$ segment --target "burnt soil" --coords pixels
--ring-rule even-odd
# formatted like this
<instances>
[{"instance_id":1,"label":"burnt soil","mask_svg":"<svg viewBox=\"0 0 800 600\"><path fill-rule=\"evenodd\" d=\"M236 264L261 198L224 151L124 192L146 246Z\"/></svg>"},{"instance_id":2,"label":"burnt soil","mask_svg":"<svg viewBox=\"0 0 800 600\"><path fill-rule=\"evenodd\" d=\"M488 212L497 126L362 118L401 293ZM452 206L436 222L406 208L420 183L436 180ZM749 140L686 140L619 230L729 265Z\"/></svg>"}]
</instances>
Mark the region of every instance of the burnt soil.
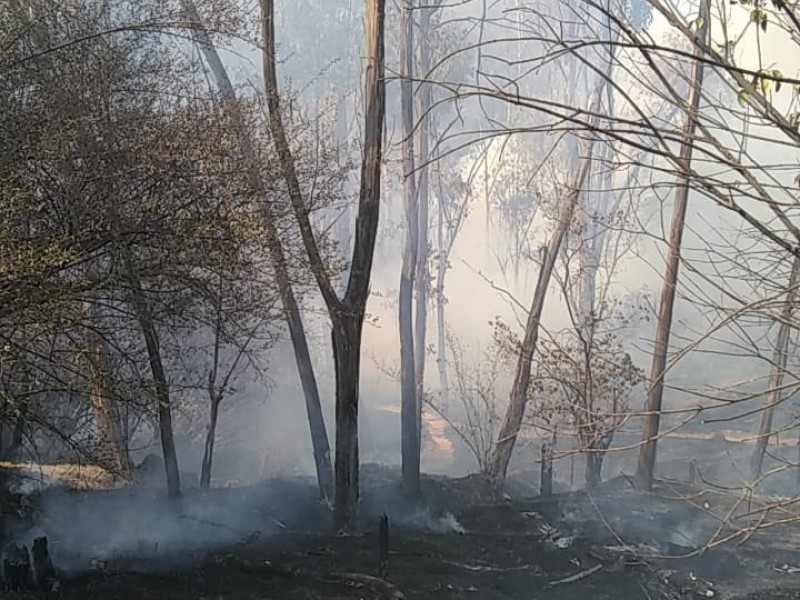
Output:
<instances>
[{"instance_id":1,"label":"burnt soil","mask_svg":"<svg viewBox=\"0 0 800 600\"><path fill-rule=\"evenodd\" d=\"M130 492L94 492L69 495L69 511L50 510L34 531L50 535L54 563L61 571L61 586L55 597L78 600L202 599L207 600L423 599L528 600L601 600L711 598L727 600L778 600L800 598L800 576L791 567L800 563L790 527L741 545L726 545L689 557L697 542L712 526L706 514L685 501L633 491L622 478L608 483L591 495L572 493L548 499L535 498L535 487L523 481L513 482L500 498L477 477L461 479L425 478L423 507L410 508L398 491L399 474L393 469L367 465L363 470L362 533L348 537L332 534L329 512L315 501L311 482L265 482L252 488L216 490L208 497L187 495L187 502L205 503L214 496L248 497L246 504L224 504L227 511L253 510L251 533L227 528L221 516L194 518L188 507L180 521L188 536L211 531L196 548L146 547L93 557L93 548L115 525L111 522L95 537L73 543L60 533L59 522L104 514L96 505L98 496L111 505ZM390 516L389 582L377 579L377 517L382 511ZM2 592L0 597L10 600L51 596L53 594ZM20 527L15 540L34 535ZM208 549L208 537L220 539L213 549ZM47 507L47 497L36 501Z\"/></svg>"}]
</instances>

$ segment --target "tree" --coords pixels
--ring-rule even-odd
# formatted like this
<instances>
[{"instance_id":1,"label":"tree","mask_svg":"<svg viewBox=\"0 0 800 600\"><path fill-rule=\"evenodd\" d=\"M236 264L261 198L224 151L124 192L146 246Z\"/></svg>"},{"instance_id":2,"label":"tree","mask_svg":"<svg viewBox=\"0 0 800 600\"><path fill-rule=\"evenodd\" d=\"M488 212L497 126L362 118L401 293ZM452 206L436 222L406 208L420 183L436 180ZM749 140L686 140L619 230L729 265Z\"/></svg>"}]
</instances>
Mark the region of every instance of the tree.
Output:
<instances>
[{"instance_id":1,"label":"tree","mask_svg":"<svg viewBox=\"0 0 800 600\"><path fill-rule=\"evenodd\" d=\"M333 471L331 465L329 444L320 401L320 396L298 303L292 288L287 261L276 224L276 214L267 201L263 205L266 241L278 285L293 346L297 365L304 394L311 436L320 494L323 501L330 502L333 496ZM191 0L183 0L184 7L192 22L196 24L195 33L196 39L206 56L219 88L234 114L234 127L241 146L247 158L251 184L259 193L266 195L266 189L260 174L252 139L237 105L236 93L226 71L209 36L202 28L202 24Z\"/></svg>"},{"instance_id":2,"label":"tree","mask_svg":"<svg viewBox=\"0 0 800 600\"><path fill-rule=\"evenodd\" d=\"M400 346L401 422L402 469L403 485L407 494L415 497L419 492L421 439L421 397L417 388L418 374L417 348L420 340L415 340L413 297L415 278L419 275L420 229L419 197L416 183L418 175L415 171L414 148L414 107L413 86L414 42L413 11L410 3L404 3L401 9L401 39L400 43L401 81L401 107L403 135L402 145L403 187L403 203L406 220L406 230L399 289L398 310ZM420 318L420 306L417 304L417 323ZM423 315L427 308L423 305L422 309Z\"/></svg>"},{"instance_id":3,"label":"tree","mask_svg":"<svg viewBox=\"0 0 800 600\"><path fill-rule=\"evenodd\" d=\"M536 286L529 310L524 336L520 346L516 370L510 395L508 408L489 462L488 475L494 486L503 486L515 443L521 427L527 402L533 356L537 346L541 319L548 288L555 264L578 202L592 159L591 153L592 142L582 143L581 163L570 186L566 189L554 231L550 235L547 245L542 247L542 261Z\"/></svg>"},{"instance_id":4,"label":"tree","mask_svg":"<svg viewBox=\"0 0 800 600\"><path fill-rule=\"evenodd\" d=\"M20 397L19 432L29 423L31 447L44 431L63 448L80 452L91 434L82 421L93 403L100 437L113 438L113 413L99 401L113 399L125 403L125 442L131 430L128 412L136 418L157 413L170 497L178 497L180 485L172 422L173 393L178 384L169 366L189 331L195 331L211 296L204 293L218 272L211 268L225 262L232 273L242 274L242 239L235 234L253 198L241 175L240 156L225 133L230 126L213 98L204 97L195 84L195 72L157 32L115 24L117 15L132 16L119 5L49 6L45 3L19 15L21 26L3 51L3 124L16 132L0 165L0 180L12 193L0 195L0 209L8 226L0 243L2 255L18 259L5 262L0 284L7 302L0 324L0 336L21 367L11 377L21 375L28 381L23 389L3 371L3 387ZM146 16L161 7L137 6Z\"/></svg>"},{"instance_id":5,"label":"tree","mask_svg":"<svg viewBox=\"0 0 800 600\"><path fill-rule=\"evenodd\" d=\"M317 244L297 176L292 152L283 126L276 71L274 5L273 0L261 0L264 75L271 131L288 189L293 212L298 223L311 268L327 307L332 326L332 343L336 376L336 443L334 520L336 528L346 531L354 530L357 523L358 481L358 401L361 337L369 291L372 262L379 221L381 170L385 106L384 55L384 31L385 3L381 0L366 0L366 43L364 144L356 230L347 288L342 299L336 294Z\"/></svg>"},{"instance_id":6,"label":"tree","mask_svg":"<svg viewBox=\"0 0 800 600\"><path fill-rule=\"evenodd\" d=\"M800 284L800 256L795 255L792 260L792 265L787 287L785 304L781 313L778 330L769 378L768 392L764 409L762 413L759 434L751 459L751 475L755 480L762 475L762 467L770 436L772 432L772 425L775 409L782 401L785 392L783 383L787 367L790 336L793 322L794 310L797 297L797 289Z\"/></svg>"},{"instance_id":7,"label":"tree","mask_svg":"<svg viewBox=\"0 0 800 600\"><path fill-rule=\"evenodd\" d=\"M681 251L681 244L689 192L688 177L682 176L675 193L667 256L661 293L647 399L645 410L642 440L637 467L636 478L639 485L646 489L651 489L653 482L666 367ZM680 159L687 171L691 164L696 124L696 116L699 106L705 65L698 60L693 67L684 136L681 146ZM701 0L701 10L698 18L700 25L697 39L706 44L710 27L710 8L707 0ZM703 51L698 49L698 55Z\"/></svg>"}]
</instances>

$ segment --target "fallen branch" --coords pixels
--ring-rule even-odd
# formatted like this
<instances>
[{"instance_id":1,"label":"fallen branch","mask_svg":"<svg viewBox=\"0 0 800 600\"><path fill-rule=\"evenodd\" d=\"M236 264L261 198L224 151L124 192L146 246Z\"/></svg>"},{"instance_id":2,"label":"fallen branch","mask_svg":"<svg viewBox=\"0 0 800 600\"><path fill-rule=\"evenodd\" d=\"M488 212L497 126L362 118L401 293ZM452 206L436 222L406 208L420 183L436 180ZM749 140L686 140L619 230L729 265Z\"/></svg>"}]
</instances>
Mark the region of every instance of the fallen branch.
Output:
<instances>
[{"instance_id":1,"label":"fallen branch","mask_svg":"<svg viewBox=\"0 0 800 600\"><path fill-rule=\"evenodd\" d=\"M446 560L442 560L443 563L468 570L474 572L505 572L531 570L532 569L538 571L542 569L537 565L524 565L512 567L498 567L486 565L472 565Z\"/></svg>"},{"instance_id":2,"label":"fallen branch","mask_svg":"<svg viewBox=\"0 0 800 600\"><path fill-rule=\"evenodd\" d=\"M593 574L602 569L603 565L599 564L595 566L559 580L552 581L547 584L550 586L554 586L564 584L572 583L583 579Z\"/></svg>"}]
</instances>

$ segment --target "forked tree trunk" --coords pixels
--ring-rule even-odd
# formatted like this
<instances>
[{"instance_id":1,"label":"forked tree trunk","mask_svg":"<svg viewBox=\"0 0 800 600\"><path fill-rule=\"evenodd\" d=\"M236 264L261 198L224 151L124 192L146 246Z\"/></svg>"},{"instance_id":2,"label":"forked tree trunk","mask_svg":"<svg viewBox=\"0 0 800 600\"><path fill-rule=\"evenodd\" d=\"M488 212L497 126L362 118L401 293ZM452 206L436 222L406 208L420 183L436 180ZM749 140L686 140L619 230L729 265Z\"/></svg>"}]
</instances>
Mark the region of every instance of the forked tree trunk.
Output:
<instances>
[{"instance_id":1,"label":"forked tree trunk","mask_svg":"<svg viewBox=\"0 0 800 600\"><path fill-rule=\"evenodd\" d=\"M366 30L365 77L365 123L358 210L348 284L343 300L337 296L316 241L297 176L291 149L282 123L275 57L274 0L261 0L264 75L271 130L288 190L293 212L297 221L312 271L328 310L332 326L332 341L336 374L336 445L334 523L338 530L348 532L355 530L357 522L358 480L359 459L358 448L358 395L361 337L369 291L374 250L379 222L384 119L385 111L384 42L385 0L366 0L365 17Z\"/></svg>"},{"instance_id":2,"label":"forked tree trunk","mask_svg":"<svg viewBox=\"0 0 800 600\"><path fill-rule=\"evenodd\" d=\"M798 292L797 288L800 283L800 257L796 253L793 259L791 272L788 284L786 301L781 312L781 319L778 331L775 349L773 353L766 404L762 413L759 434L751 459L751 476L755 479L761 475L764 458L771 433L775 408L783 399L785 395L782 388L786 370L793 314Z\"/></svg>"},{"instance_id":3,"label":"forked tree trunk","mask_svg":"<svg viewBox=\"0 0 800 600\"><path fill-rule=\"evenodd\" d=\"M648 490L652 488L656 458L657 442L659 431L665 373L680 260L681 245L689 191L688 170L691 163L696 120L704 74L704 64L697 60L693 66L688 107L680 155L680 160L687 173L681 176L676 190L669 236L669 246L662 286L648 393L645 409L642 443L639 454L635 481L640 488ZM698 38L707 44L709 28L709 9L708 0L702 0L699 15L701 22ZM695 55L700 57L702 50L696 46Z\"/></svg>"},{"instance_id":4,"label":"forked tree trunk","mask_svg":"<svg viewBox=\"0 0 800 600\"><path fill-rule=\"evenodd\" d=\"M202 24L192 0L182 0L182 5L192 21L198 26L194 33L196 41L204 53L222 95L228 101L233 111L237 137L248 163L249 176L252 187L265 198L260 207L263 211L267 246L293 347L295 359L304 395L319 489L321 500L329 503L333 497L333 473L330 454L330 447L321 406L320 397L300 310L292 288L286 258L277 228L274 212L266 196L267 192L264 185L250 132L246 130L243 117L238 107L235 91L225 68L210 37L202 28Z\"/></svg>"},{"instance_id":5,"label":"forked tree trunk","mask_svg":"<svg viewBox=\"0 0 800 600\"><path fill-rule=\"evenodd\" d=\"M403 193L404 212L406 219L406 232L398 298L398 315L400 351L401 417L401 449L403 489L407 495L416 496L419 491L420 465L420 398L417 393L417 383L414 322L413 317L413 300L414 282L418 267L419 233L419 217L414 154L414 130L413 64L414 47L412 7L406 1L401 8L401 38L400 55L402 80L401 85L402 139Z\"/></svg>"},{"instance_id":6,"label":"forked tree trunk","mask_svg":"<svg viewBox=\"0 0 800 600\"><path fill-rule=\"evenodd\" d=\"M521 347L507 411L487 467L487 474L494 487L501 487L504 483L515 443L521 427L528 396L532 359L537 346L541 317L554 265L568 229L591 163L593 143L589 141L582 144L586 151L580 162L573 185L563 203L556 228L551 236L545 251L526 325L525 333Z\"/></svg>"}]
</instances>

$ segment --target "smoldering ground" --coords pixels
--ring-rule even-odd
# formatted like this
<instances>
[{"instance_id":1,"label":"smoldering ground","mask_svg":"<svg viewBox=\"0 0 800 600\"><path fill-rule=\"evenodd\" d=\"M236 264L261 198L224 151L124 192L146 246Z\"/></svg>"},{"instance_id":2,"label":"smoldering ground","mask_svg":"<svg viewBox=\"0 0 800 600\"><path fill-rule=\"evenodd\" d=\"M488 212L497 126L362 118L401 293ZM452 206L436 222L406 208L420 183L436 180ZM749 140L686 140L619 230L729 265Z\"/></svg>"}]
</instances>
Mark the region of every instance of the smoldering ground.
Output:
<instances>
[{"instance_id":1,"label":"smoldering ground","mask_svg":"<svg viewBox=\"0 0 800 600\"><path fill-rule=\"evenodd\" d=\"M12 541L29 546L34 538L46 535L50 541L50 551L57 568L70 575L105 567L111 563L150 570L176 567L198 561L205 553L218 549L268 539L278 535L292 536L333 531L330 510L319 501L317 488L312 478L295 477L291 478L273 478L247 486L207 490L186 490L178 502L170 502L162 489L71 490L55 484L29 498L36 504L32 523L18 522L10 527L8 535ZM365 489L361 499L362 521L367 528L383 513L388 514L394 528L441 533L464 532L463 527L448 509L409 502L401 493L394 469L364 466L374 474L365 478Z\"/></svg>"}]
</instances>

